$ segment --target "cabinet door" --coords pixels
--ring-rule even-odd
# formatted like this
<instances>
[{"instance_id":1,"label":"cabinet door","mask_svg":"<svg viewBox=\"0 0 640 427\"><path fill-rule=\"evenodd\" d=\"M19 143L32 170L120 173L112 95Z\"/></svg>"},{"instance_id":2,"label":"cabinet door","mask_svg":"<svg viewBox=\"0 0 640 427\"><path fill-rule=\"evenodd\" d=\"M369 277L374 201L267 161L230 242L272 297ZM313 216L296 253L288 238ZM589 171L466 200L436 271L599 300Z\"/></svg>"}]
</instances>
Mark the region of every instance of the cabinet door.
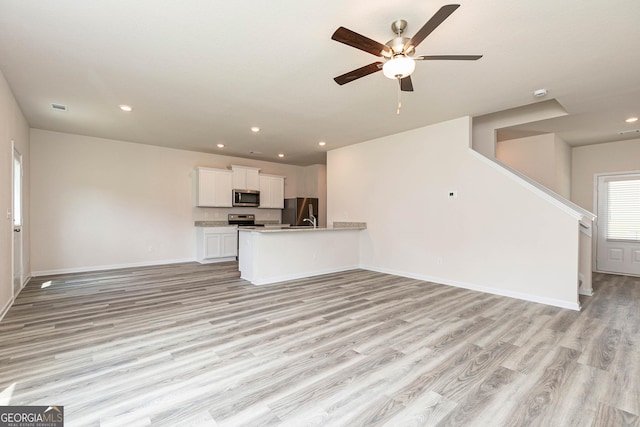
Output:
<instances>
[{"instance_id":1,"label":"cabinet door","mask_svg":"<svg viewBox=\"0 0 640 427\"><path fill-rule=\"evenodd\" d=\"M259 173L258 169L247 169L246 172L246 189L253 190L259 190L260 186L259 179Z\"/></svg>"},{"instance_id":2,"label":"cabinet door","mask_svg":"<svg viewBox=\"0 0 640 427\"><path fill-rule=\"evenodd\" d=\"M215 206L222 207L232 207L232 174L227 171L220 171L216 173L215 192Z\"/></svg>"},{"instance_id":3,"label":"cabinet door","mask_svg":"<svg viewBox=\"0 0 640 427\"><path fill-rule=\"evenodd\" d=\"M246 177L246 171L244 168L240 168L234 167L232 170L232 181L233 189L246 189L247 182Z\"/></svg>"},{"instance_id":4,"label":"cabinet door","mask_svg":"<svg viewBox=\"0 0 640 427\"><path fill-rule=\"evenodd\" d=\"M270 189L271 207L273 208L284 209L284 178L280 177L272 177L270 184Z\"/></svg>"},{"instance_id":5,"label":"cabinet door","mask_svg":"<svg viewBox=\"0 0 640 427\"><path fill-rule=\"evenodd\" d=\"M216 186L215 171L204 169L197 169L197 199L196 206L215 206L215 196L216 192L215 188Z\"/></svg>"},{"instance_id":6,"label":"cabinet door","mask_svg":"<svg viewBox=\"0 0 640 427\"><path fill-rule=\"evenodd\" d=\"M202 168L197 168L196 176L197 182L196 205L204 207L231 207L232 203L231 186L232 176L230 171Z\"/></svg>"},{"instance_id":7,"label":"cabinet door","mask_svg":"<svg viewBox=\"0 0 640 427\"><path fill-rule=\"evenodd\" d=\"M259 168L255 168L240 166L232 166L233 180L233 188L238 189L259 190Z\"/></svg>"},{"instance_id":8,"label":"cabinet door","mask_svg":"<svg viewBox=\"0 0 640 427\"><path fill-rule=\"evenodd\" d=\"M260 175L260 208L271 208L280 209L284 208L284 177L263 175Z\"/></svg>"},{"instance_id":9,"label":"cabinet door","mask_svg":"<svg viewBox=\"0 0 640 427\"><path fill-rule=\"evenodd\" d=\"M260 208L271 208L271 182L270 177L261 175L259 178L260 202Z\"/></svg>"},{"instance_id":10,"label":"cabinet door","mask_svg":"<svg viewBox=\"0 0 640 427\"><path fill-rule=\"evenodd\" d=\"M224 256L222 253L222 238L223 234L211 234L205 233L204 238L204 259L213 258L218 258Z\"/></svg>"},{"instance_id":11,"label":"cabinet door","mask_svg":"<svg viewBox=\"0 0 640 427\"><path fill-rule=\"evenodd\" d=\"M222 239L221 242L222 247L221 250L221 257L233 257L237 256L237 250L238 246L237 242L238 234L235 230L233 233L225 234L220 235Z\"/></svg>"}]
</instances>

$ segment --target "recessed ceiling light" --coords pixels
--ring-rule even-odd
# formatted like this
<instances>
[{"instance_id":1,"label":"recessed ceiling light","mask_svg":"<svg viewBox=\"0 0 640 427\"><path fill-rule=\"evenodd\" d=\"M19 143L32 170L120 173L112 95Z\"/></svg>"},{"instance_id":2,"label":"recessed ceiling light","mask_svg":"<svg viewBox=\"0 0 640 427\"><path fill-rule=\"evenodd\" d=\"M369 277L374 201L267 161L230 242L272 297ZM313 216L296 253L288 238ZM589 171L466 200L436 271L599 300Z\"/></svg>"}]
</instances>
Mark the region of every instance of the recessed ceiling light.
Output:
<instances>
[{"instance_id":1,"label":"recessed ceiling light","mask_svg":"<svg viewBox=\"0 0 640 427\"><path fill-rule=\"evenodd\" d=\"M286 156L282 153L281 153L279 154L278 155L279 158L283 158Z\"/></svg>"},{"instance_id":2,"label":"recessed ceiling light","mask_svg":"<svg viewBox=\"0 0 640 427\"><path fill-rule=\"evenodd\" d=\"M128 112L130 112L134 109L131 106L127 105L120 105L119 108L123 111Z\"/></svg>"},{"instance_id":3,"label":"recessed ceiling light","mask_svg":"<svg viewBox=\"0 0 640 427\"><path fill-rule=\"evenodd\" d=\"M630 117L626 119L625 122L630 123L632 123L638 121L638 117Z\"/></svg>"},{"instance_id":4,"label":"recessed ceiling light","mask_svg":"<svg viewBox=\"0 0 640 427\"><path fill-rule=\"evenodd\" d=\"M324 141L320 141L318 144L321 146L325 146L326 144L326 142Z\"/></svg>"},{"instance_id":5,"label":"recessed ceiling light","mask_svg":"<svg viewBox=\"0 0 640 427\"><path fill-rule=\"evenodd\" d=\"M260 128L256 126L252 126L254 127L251 127L251 131L255 133L258 133L260 130Z\"/></svg>"},{"instance_id":6,"label":"recessed ceiling light","mask_svg":"<svg viewBox=\"0 0 640 427\"><path fill-rule=\"evenodd\" d=\"M216 147L220 148L224 148L225 146L224 144L220 143L216 145L218 146Z\"/></svg>"},{"instance_id":7,"label":"recessed ceiling light","mask_svg":"<svg viewBox=\"0 0 640 427\"><path fill-rule=\"evenodd\" d=\"M533 95L536 97L543 97L547 95L547 93L548 93L546 89L538 89L533 92Z\"/></svg>"}]
</instances>

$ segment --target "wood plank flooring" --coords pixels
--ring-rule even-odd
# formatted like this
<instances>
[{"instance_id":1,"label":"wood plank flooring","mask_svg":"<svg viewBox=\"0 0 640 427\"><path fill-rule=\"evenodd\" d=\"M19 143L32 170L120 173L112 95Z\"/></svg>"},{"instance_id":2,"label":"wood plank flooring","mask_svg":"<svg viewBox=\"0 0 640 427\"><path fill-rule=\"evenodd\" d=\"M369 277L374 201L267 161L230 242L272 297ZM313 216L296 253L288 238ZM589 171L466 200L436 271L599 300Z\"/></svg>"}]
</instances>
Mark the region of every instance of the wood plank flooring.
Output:
<instances>
[{"instance_id":1,"label":"wood plank flooring","mask_svg":"<svg viewBox=\"0 0 640 427\"><path fill-rule=\"evenodd\" d=\"M594 274L595 296L582 298L583 311L577 312L400 277L360 270L258 287L240 279L236 263L206 265L186 264L46 277L31 280L0 324L0 405L64 405L66 426L383 426L640 426L640 278Z\"/></svg>"}]
</instances>

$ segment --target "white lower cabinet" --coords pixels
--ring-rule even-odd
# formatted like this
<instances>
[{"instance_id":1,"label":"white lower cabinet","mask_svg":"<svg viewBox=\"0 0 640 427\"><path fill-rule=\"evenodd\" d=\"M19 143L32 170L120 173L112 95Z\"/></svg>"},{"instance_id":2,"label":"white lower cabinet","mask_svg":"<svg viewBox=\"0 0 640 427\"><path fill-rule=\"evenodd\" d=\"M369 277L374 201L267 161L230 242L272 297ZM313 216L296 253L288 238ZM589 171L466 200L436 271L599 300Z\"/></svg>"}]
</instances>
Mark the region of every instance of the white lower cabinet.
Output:
<instances>
[{"instance_id":1,"label":"white lower cabinet","mask_svg":"<svg viewBox=\"0 0 640 427\"><path fill-rule=\"evenodd\" d=\"M237 255L237 231L236 227L197 227L197 251L196 258L198 262L203 263L220 262L224 261L235 260Z\"/></svg>"}]
</instances>

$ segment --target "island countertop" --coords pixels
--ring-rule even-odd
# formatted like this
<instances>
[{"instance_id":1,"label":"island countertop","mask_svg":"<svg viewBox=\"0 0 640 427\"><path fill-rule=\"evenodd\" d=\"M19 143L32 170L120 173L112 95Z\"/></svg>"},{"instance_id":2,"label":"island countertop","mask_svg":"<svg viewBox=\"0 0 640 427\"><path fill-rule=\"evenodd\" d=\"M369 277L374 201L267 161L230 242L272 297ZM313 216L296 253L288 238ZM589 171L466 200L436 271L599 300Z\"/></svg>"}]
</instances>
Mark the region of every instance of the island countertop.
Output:
<instances>
[{"instance_id":1,"label":"island countertop","mask_svg":"<svg viewBox=\"0 0 640 427\"><path fill-rule=\"evenodd\" d=\"M339 223L337 226L335 222L334 225L330 227L320 227L314 228L310 226L293 226L283 225L251 226L247 226L239 228L239 231L249 232L270 233L293 232L304 232L308 231L313 232L334 231L355 230L362 230L366 229L366 223Z\"/></svg>"}]
</instances>

